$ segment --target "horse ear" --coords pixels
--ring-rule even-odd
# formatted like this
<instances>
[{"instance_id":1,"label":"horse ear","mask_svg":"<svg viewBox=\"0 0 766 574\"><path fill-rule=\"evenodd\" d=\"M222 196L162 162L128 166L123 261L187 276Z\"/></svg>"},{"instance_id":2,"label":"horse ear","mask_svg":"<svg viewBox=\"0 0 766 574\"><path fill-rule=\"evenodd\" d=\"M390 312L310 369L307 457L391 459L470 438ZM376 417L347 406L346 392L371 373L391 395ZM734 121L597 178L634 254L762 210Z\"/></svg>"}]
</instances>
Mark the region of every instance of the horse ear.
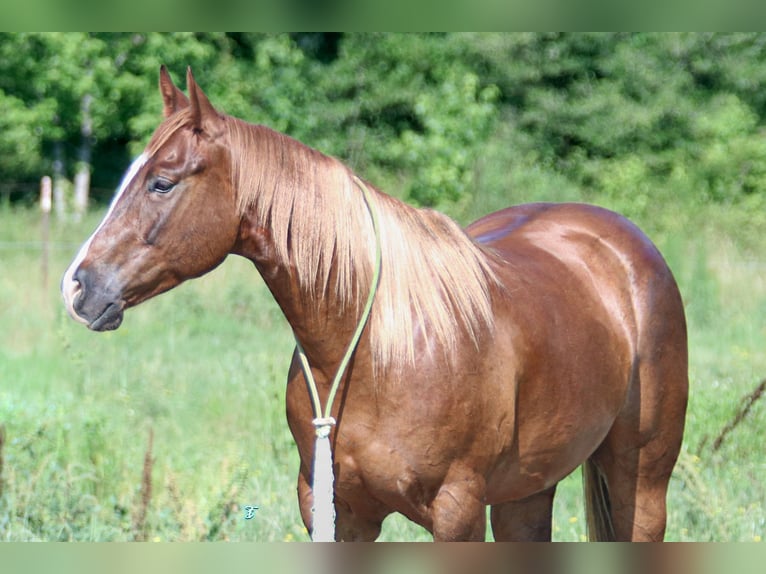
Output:
<instances>
[{"instance_id":1,"label":"horse ear","mask_svg":"<svg viewBox=\"0 0 766 574\"><path fill-rule=\"evenodd\" d=\"M189 101L182 91L174 85L165 65L162 65L160 69L159 84L160 91L163 99L163 114L166 119L168 117L178 110L189 106Z\"/></svg>"},{"instance_id":2,"label":"horse ear","mask_svg":"<svg viewBox=\"0 0 766 574\"><path fill-rule=\"evenodd\" d=\"M193 129L199 132L205 132L212 136L216 136L220 131L221 116L212 105L207 97L195 82L190 66L187 70L187 87L189 95L191 110L192 125Z\"/></svg>"}]
</instances>

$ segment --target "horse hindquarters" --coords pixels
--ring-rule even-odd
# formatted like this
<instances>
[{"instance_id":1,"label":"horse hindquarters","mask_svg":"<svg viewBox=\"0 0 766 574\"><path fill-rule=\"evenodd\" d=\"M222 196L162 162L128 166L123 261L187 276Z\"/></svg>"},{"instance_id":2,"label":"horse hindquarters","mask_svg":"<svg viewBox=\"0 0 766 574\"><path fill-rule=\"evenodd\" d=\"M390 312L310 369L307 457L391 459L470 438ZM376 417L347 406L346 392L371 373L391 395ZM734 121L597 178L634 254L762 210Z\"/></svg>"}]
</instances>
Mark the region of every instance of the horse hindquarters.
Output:
<instances>
[{"instance_id":1,"label":"horse hindquarters","mask_svg":"<svg viewBox=\"0 0 766 574\"><path fill-rule=\"evenodd\" d=\"M603 443L586 463L584 475L586 496L589 501L589 536L598 540L639 541L663 541L666 527L666 499L668 484L682 444L688 389L688 365L686 328L683 307L676 285L666 268L662 288L647 292L643 300L649 302L641 307L637 352L628 396L625 404Z\"/></svg>"}]
</instances>

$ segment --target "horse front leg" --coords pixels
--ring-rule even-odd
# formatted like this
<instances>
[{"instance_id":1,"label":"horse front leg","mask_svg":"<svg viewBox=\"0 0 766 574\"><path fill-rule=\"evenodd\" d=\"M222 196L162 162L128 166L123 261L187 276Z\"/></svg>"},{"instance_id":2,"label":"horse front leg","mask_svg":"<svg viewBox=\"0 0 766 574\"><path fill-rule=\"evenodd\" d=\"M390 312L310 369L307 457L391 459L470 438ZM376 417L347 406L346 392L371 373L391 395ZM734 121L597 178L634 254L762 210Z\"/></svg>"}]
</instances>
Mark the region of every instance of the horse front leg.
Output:
<instances>
[{"instance_id":1,"label":"horse front leg","mask_svg":"<svg viewBox=\"0 0 766 574\"><path fill-rule=\"evenodd\" d=\"M338 498L336 492L335 505L336 516L335 521L335 541L375 541L380 534L382 523L382 518L367 518L354 513L350 505ZM301 471L298 478L298 492L299 506L303 522L310 534L313 530L313 493L307 477Z\"/></svg>"},{"instance_id":2,"label":"horse front leg","mask_svg":"<svg viewBox=\"0 0 766 574\"><path fill-rule=\"evenodd\" d=\"M556 486L533 495L525 499L493 505L491 509L491 521L493 536L496 541L526 542L551 540L553 502L556 488Z\"/></svg>"},{"instance_id":3,"label":"horse front leg","mask_svg":"<svg viewBox=\"0 0 766 574\"><path fill-rule=\"evenodd\" d=\"M486 527L485 483L484 478L466 470L452 470L438 492L432 504L432 532L434 541L485 541Z\"/></svg>"},{"instance_id":4,"label":"horse front leg","mask_svg":"<svg viewBox=\"0 0 766 574\"><path fill-rule=\"evenodd\" d=\"M313 515L312 511L313 503L313 495L312 490L307 478L301 470L298 476L297 489L299 508L302 520L305 527L310 534L312 530Z\"/></svg>"}]
</instances>

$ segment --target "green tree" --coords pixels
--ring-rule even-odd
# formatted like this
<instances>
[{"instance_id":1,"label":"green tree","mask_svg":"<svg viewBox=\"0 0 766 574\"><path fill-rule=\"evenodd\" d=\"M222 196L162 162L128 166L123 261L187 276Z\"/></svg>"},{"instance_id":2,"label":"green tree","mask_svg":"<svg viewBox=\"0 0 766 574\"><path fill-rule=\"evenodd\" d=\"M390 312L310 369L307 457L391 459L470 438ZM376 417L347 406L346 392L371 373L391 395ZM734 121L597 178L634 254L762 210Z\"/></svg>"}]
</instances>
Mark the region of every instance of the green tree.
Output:
<instances>
[{"instance_id":1,"label":"green tree","mask_svg":"<svg viewBox=\"0 0 766 574\"><path fill-rule=\"evenodd\" d=\"M189 34L146 34L35 33L31 34L3 34L0 39L0 95L9 111L2 120L14 130L5 130L0 139L0 149L13 150L0 165L2 179L37 179L41 174L59 170L62 176L72 177L83 169L90 171L91 158L96 163L94 182L107 188L101 196L109 195L127 160L157 123L159 106L156 96L156 81L160 60L181 68L180 61L203 70L214 67L216 45L224 36L199 37ZM151 107L153 117L151 125L145 120ZM20 140L26 138L26 145L20 145Z\"/></svg>"},{"instance_id":2,"label":"green tree","mask_svg":"<svg viewBox=\"0 0 766 574\"><path fill-rule=\"evenodd\" d=\"M186 66L192 66L199 81L220 109L250 121L265 124L340 158L388 191L423 205L453 206L474 195L476 186L492 185L491 194L507 196L508 165L489 165L486 150L513 150L514 181L582 189L583 199L598 200L633 215L642 213L658 200L701 201L757 204L763 201L766 169L762 132L766 115L766 34L573 34L413 34L97 33L0 34L0 180L35 182L59 164L70 179L90 156L96 199L107 200L133 154L138 153L161 118L156 86L159 64L167 64L179 85L183 85ZM544 190L531 196L556 195Z\"/></svg>"},{"instance_id":3,"label":"green tree","mask_svg":"<svg viewBox=\"0 0 766 574\"><path fill-rule=\"evenodd\" d=\"M534 163L582 187L585 198L607 204L633 216L642 214L653 205L676 199L688 202L734 202L764 195L765 155L762 134L766 99L757 87L766 72L766 36L759 34L577 34L461 35L469 61L485 76L498 84L507 122L514 124L513 139L522 155L528 154Z\"/></svg>"},{"instance_id":4,"label":"green tree","mask_svg":"<svg viewBox=\"0 0 766 574\"><path fill-rule=\"evenodd\" d=\"M335 154L349 159L356 168L393 171L402 186L400 194L421 205L435 205L456 200L471 191L471 173L482 143L491 132L493 120L497 117L496 90L493 84L484 82L465 61L463 48L452 35L388 34L349 34L342 38L337 59L324 69L317 81L324 95L322 116L326 126L326 146ZM331 133L344 136L330 139Z\"/></svg>"}]
</instances>

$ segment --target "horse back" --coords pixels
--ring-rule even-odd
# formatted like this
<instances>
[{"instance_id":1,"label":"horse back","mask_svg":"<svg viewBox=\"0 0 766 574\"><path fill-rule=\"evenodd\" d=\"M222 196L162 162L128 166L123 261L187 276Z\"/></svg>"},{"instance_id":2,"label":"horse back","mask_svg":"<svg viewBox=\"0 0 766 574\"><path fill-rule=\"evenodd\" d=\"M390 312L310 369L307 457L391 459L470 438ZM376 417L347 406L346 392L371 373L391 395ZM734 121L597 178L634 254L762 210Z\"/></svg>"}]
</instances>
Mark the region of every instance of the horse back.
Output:
<instances>
[{"instance_id":1,"label":"horse back","mask_svg":"<svg viewBox=\"0 0 766 574\"><path fill-rule=\"evenodd\" d=\"M544 289L548 283L554 282L557 289L580 286L583 296L589 292L609 306L611 299L619 299L630 308L616 309L617 301L612 301L611 312L623 315L632 315L637 322L644 307L664 303L656 298L665 299L683 317L683 312L677 287L671 272L659 251L645 234L626 218L612 211L592 205L573 203L534 203L511 207L485 216L467 227L466 231L476 242L484 247L507 283L535 281L537 289Z\"/></svg>"}]
</instances>

